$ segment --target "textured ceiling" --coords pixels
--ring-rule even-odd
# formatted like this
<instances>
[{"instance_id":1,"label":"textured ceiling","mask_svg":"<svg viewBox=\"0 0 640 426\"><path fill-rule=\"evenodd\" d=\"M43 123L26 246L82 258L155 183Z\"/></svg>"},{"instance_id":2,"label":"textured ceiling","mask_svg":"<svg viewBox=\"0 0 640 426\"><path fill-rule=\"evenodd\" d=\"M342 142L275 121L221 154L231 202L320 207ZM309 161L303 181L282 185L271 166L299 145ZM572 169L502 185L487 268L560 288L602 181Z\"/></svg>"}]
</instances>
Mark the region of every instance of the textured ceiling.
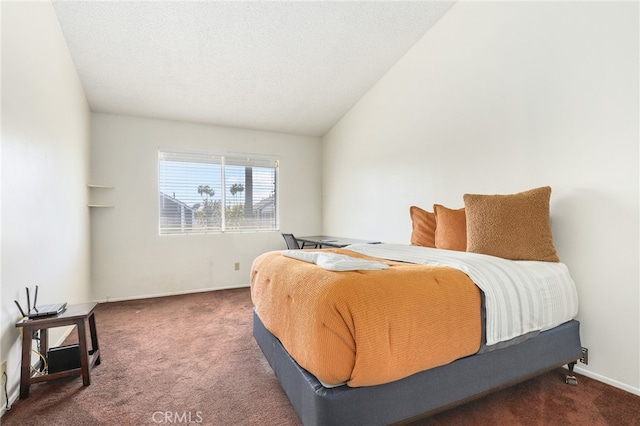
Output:
<instances>
[{"instance_id":1,"label":"textured ceiling","mask_svg":"<svg viewBox=\"0 0 640 426\"><path fill-rule=\"evenodd\" d=\"M53 4L92 111L187 121L315 136L323 136L455 3L427 1L397 2L311 2L305 1L275 2L87 1L54 1Z\"/></svg>"}]
</instances>

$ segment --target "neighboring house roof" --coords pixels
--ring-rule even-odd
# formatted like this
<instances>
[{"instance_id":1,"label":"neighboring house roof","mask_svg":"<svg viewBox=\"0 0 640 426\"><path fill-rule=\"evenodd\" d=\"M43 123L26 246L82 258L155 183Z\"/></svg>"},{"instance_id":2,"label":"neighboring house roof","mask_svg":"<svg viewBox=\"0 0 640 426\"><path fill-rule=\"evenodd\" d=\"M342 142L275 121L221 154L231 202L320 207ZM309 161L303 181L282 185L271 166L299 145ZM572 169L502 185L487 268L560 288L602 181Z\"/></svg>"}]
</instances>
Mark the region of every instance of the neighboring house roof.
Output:
<instances>
[{"instance_id":1,"label":"neighboring house roof","mask_svg":"<svg viewBox=\"0 0 640 426\"><path fill-rule=\"evenodd\" d=\"M167 202L173 203L185 208L191 211L197 211L199 204L197 204L192 207L181 201L171 196L160 191L160 197L164 199L166 203Z\"/></svg>"},{"instance_id":2,"label":"neighboring house roof","mask_svg":"<svg viewBox=\"0 0 640 426\"><path fill-rule=\"evenodd\" d=\"M268 207L270 207L274 206L275 202L274 197L275 196L271 195L270 196L261 200L255 205L255 209L259 211L261 211Z\"/></svg>"}]
</instances>

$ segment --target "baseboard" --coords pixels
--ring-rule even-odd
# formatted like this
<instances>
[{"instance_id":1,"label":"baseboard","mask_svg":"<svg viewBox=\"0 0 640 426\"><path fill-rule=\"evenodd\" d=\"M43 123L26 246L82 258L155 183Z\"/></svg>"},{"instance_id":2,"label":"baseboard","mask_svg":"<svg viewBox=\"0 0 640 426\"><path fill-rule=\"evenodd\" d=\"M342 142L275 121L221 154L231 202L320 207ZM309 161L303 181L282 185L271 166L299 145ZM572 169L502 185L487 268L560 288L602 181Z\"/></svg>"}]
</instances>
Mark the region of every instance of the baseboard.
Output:
<instances>
[{"instance_id":1,"label":"baseboard","mask_svg":"<svg viewBox=\"0 0 640 426\"><path fill-rule=\"evenodd\" d=\"M99 303L114 302L144 299L162 297L173 296L196 293L207 292L221 290L227 290L241 288L245 288L250 287L249 283L244 285L233 286L210 288L194 289L181 291L177 292L171 292L150 294L127 297L117 298L109 298L102 300L98 300Z\"/></svg>"},{"instance_id":2,"label":"baseboard","mask_svg":"<svg viewBox=\"0 0 640 426\"><path fill-rule=\"evenodd\" d=\"M582 368L577 365L574 370L577 373L612 386L636 395L640 396L640 388L636 388L620 382L598 374L592 372Z\"/></svg>"},{"instance_id":3,"label":"baseboard","mask_svg":"<svg viewBox=\"0 0 640 426\"><path fill-rule=\"evenodd\" d=\"M19 394L19 388L18 388L10 395L9 396L9 407L12 407L14 403L18 400ZM4 405L0 408L0 418L2 418L7 411L10 411L6 409L6 404L2 404ZM4 393L4 388L2 391L3 395Z\"/></svg>"}]
</instances>

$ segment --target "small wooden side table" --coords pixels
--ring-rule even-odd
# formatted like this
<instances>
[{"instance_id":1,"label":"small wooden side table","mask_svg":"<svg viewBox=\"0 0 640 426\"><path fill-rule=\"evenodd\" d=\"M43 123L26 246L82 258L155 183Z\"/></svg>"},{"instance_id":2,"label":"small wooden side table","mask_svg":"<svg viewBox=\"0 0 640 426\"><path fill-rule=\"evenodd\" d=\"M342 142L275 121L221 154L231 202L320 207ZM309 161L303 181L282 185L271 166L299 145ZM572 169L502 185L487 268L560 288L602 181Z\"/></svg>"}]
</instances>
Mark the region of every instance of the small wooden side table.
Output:
<instances>
[{"instance_id":1,"label":"small wooden side table","mask_svg":"<svg viewBox=\"0 0 640 426\"><path fill-rule=\"evenodd\" d=\"M29 395L29 386L34 383L72 376L81 375L83 379L83 386L90 386L90 368L100 364L100 353L94 311L97 304L96 302L82 304L68 305L65 311L55 316L32 319L24 318L14 326L23 328L21 369L20 390L20 399L26 399ZM80 355L80 367L56 373L31 376L31 359L33 334L36 330L40 330L40 350L43 356L46 356L48 345L48 328L75 325L77 330ZM91 341L91 349L88 349L85 324L88 321Z\"/></svg>"}]
</instances>

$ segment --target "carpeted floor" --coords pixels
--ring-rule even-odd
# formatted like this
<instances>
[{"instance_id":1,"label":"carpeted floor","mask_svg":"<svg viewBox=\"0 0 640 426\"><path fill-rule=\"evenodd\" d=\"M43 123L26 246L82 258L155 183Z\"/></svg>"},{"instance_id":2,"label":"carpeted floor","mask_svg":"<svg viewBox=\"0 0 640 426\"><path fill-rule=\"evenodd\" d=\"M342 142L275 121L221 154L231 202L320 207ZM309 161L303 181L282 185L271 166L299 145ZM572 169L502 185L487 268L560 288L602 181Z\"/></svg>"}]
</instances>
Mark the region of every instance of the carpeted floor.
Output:
<instances>
[{"instance_id":1,"label":"carpeted floor","mask_svg":"<svg viewBox=\"0 0 640 426\"><path fill-rule=\"evenodd\" d=\"M151 299L101 304L96 311L102 363L92 370L92 385L83 388L81 377L31 385L30 398L16 402L0 421L3 426L54 425L143 425L166 424L239 425L300 425L299 420L252 336L250 289L237 289ZM640 425L640 397L583 377L576 388L564 385L564 371L559 369L511 388L416 423L422 425Z\"/></svg>"}]
</instances>

